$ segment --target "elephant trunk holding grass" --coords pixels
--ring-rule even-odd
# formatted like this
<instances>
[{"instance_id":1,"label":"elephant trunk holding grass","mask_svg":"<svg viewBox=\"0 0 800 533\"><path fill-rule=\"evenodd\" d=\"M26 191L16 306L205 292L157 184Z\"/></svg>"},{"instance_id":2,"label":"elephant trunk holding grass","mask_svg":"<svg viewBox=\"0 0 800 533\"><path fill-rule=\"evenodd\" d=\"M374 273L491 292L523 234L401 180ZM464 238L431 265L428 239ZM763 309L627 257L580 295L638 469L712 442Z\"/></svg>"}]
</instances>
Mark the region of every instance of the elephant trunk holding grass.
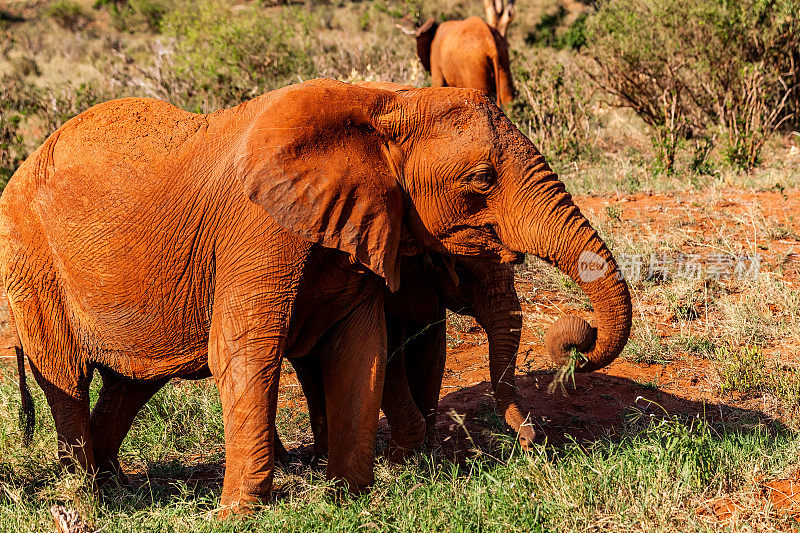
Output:
<instances>
[{"instance_id":1,"label":"elephant trunk holding grass","mask_svg":"<svg viewBox=\"0 0 800 533\"><path fill-rule=\"evenodd\" d=\"M190 114L158 100L135 98L115 100L94 107L65 123L18 168L0 199L0 270L22 349L54 415L61 461L93 472L113 465L120 444L141 405L171 377L197 377L210 370L219 388L225 425L226 466L221 512L246 511L270 495L273 477L275 420L281 359L320 353L329 437L328 474L360 492L373 481L374 446L387 357L383 286L399 289L401 256L421 250L505 262L520 262L525 252L535 254L566 272L587 292L595 310L596 328L563 328L554 347L584 346L586 353L577 370L598 369L621 353L631 325L630 296L613 258L533 144L478 90L446 88L388 91L316 79L274 91L230 109L206 115ZM105 383L90 413L89 386L96 369Z\"/></svg>"},{"instance_id":2,"label":"elephant trunk holding grass","mask_svg":"<svg viewBox=\"0 0 800 533\"><path fill-rule=\"evenodd\" d=\"M505 36L508 27L514 17L514 0L510 0L504 7L502 0L484 0L487 22L473 16L464 20L439 23L429 18L415 33L417 53L425 70L431 73L433 87L445 86L475 88L489 95L496 95L497 105L509 105L514 99L514 88L511 75L508 45Z\"/></svg>"}]
</instances>

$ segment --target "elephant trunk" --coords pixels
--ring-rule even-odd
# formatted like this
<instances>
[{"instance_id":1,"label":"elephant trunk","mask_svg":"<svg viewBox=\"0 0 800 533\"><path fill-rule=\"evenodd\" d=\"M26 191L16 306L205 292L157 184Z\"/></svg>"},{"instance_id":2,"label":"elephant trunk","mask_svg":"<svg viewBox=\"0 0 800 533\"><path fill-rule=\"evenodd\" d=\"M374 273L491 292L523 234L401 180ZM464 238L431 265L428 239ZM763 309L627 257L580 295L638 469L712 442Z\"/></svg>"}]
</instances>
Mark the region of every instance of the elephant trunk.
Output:
<instances>
[{"instance_id":1,"label":"elephant trunk","mask_svg":"<svg viewBox=\"0 0 800 533\"><path fill-rule=\"evenodd\" d=\"M527 448L534 443L535 432L528 420L527 413L521 409L515 382L516 358L520 341L522 322L521 308L514 286L513 276L508 265L494 264L494 269L503 270L491 276L492 280L475 287L480 294L473 295L474 308L476 320L486 331L489 344L489 357L491 381L497 410L501 413L506 423L518 433L521 446Z\"/></svg>"},{"instance_id":2,"label":"elephant trunk","mask_svg":"<svg viewBox=\"0 0 800 533\"><path fill-rule=\"evenodd\" d=\"M526 213L521 219L503 229L504 236L508 231L510 245L515 249L533 254L554 265L576 282L588 296L595 313L595 326L591 327L579 317L564 317L554 324L546 336L546 347L552 359L559 364L567 363L573 348L584 354L585 360L576 361L576 370L586 372L602 368L616 358L625 346L630 332L632 317L631 297L627 285L606 245L572 201L571 197L538 153L529 163L529 188L514 200L534 208L520 209L513 212Z\"/></svg>"}]
</instances>

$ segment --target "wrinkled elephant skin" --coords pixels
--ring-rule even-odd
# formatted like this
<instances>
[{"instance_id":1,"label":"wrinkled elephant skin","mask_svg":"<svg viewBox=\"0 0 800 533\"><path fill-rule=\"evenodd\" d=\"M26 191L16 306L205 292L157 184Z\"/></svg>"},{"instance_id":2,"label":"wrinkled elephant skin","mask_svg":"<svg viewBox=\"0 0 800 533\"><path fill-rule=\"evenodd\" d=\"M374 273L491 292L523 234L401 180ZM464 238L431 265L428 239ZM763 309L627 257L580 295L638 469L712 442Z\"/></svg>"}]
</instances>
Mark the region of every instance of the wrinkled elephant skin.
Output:
<instances>
[{"instance_id":1,"label":"wrinkled elephant skin","mask_svg":"<svg viewBox=\"0 0 800 533\"><path fill-rule=\"evenodd\" d=\"M327 416L330 431L328 473L359 492L373 480L372 460L386 361L383 285L396 292L400 284L400 253L422 250L511 262L530 252L561 268L587 292L595 310L596 336L579 371L597 368L616 358L627 340L631 320L629 292L608 249L577 208L539 152L482 93L469 89L433 88L393 92L316 79L275 91L229 109L206 115L189 114L161 101L135 98L115 100L94 107L67 122L21 165L0 197L0 271L22 347L54 417L62 461L92 470L116 464L116 450L140 407L167 378L200 376L208 366L220 391L225 425L226 467L221 503L228 510L246 509L269 496L273 477L275 416L281 359L321 352ZM89 412L89 384L95 368L108 380L94 411ZM580 259L590 253L599 262L586 278Z\"/></svg>"},{"instance_id":2,"label":"wrinkled elephant skin","mask_svg":"<svg viewBox=\"0 0 800 533\"><path fill-rule=\"evenodd\" d=\"M436 440L436 414L445 366L446 348L446 308L457 314L475 317L488 334L490 371L498 411L510 427L519 434L520 443L525 447L532 444L536 434L520 406L515 385L516 358L522 327L521 307L515 290L513 268L509 265L483 260L458 259L454 262L437 254L426 255L403 258L401 270L401 288L397 293L386 292L384 296L388 334L388 363L381 407L390 426L391 441L386 453L391 461L400 461L425 443L434 444ZM310 356L292 360L307 399L317 456L327 456L327 429L325 417L324 384L318 370L318 356Z\"/></svg>"}]
</instances>

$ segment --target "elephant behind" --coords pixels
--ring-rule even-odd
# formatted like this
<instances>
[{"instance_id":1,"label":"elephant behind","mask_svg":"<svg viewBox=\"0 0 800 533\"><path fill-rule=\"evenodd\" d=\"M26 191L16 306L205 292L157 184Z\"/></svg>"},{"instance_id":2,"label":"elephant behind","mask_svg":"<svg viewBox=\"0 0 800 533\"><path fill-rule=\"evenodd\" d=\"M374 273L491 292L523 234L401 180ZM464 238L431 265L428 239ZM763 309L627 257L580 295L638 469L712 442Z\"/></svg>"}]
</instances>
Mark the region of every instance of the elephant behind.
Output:
<instances>
[{"instance_id":1,"label":"elephant behind","mask_svg":"<svg viewBox=\"0 0 800 533\"><path fill-rule=\"evenodd\" d=\"M398 460L420 447L425 442L432 444L436 441L436 415L446 359L446 308L457 314L475 317L488 336L490 373L497 409L508 426L517 432L522 447L531 445L536 435L527 413L521 408L515 384L516 358L522 327L521 307L514 286L514 272L510 265L466 258L453 259L435 253L403 258L400 291L393 293L387 291L384 298L388 336L388 363L381 407L390 426L391 442L387 452L391 460ZM324 381L319 368L321 354L312 354L306 357L291 360L307 400L317 456L326 456L328 430L325 416ZM285 455L285 449L280 446L281 454Z\"/></svg>"},{"instance_id":2,"label":"elephant behind","mask_svg":"<svg viewBox=\"0 0 800 533\"><path fill-rule=\"evenodd\" d=\"M501 0L498 7L493 0L484 0L488 23L475 16L463 20L438 23L429 18L416 32L417 53L425 70L431 73L433 87L449 86L475 88L489 95L496 95L497 105L509 105L514 99L514 88L511 75L508 44L504 35L514 15L514 0L509 1L504 10Z\"/></svg>"}]
</instances>

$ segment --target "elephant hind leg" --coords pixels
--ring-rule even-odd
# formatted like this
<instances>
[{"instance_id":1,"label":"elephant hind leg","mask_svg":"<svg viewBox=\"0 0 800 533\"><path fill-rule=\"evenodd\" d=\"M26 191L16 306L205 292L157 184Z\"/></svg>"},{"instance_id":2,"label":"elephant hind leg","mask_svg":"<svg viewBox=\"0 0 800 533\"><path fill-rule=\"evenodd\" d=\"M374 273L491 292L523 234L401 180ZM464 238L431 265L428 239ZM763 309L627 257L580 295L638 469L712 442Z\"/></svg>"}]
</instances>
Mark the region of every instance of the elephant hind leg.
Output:
<instances>
[{"instance_id":1,"label":"elephant hind leg","mask_svg":"<svg viewBox=\"0 0 800 533\"><path fill-rule=\"evenodd\" d=\"M162 388L167 380L160 380L149 382L136 382L109 371L101 371L103 382L98 398L91 412L90 422L93 453L98 473L98 482L101 486L114 477L124 484L127 480L119 464L118 455L121 444L129 431L138 412L156 392Z\"/></svg>"},{"instance_id":2,"label":"elephant hind leg","mask_svg":"<svg viewBox=\"0 0 800 533\"><path fill-rule=\"evenodd\" d=\"M35 411L35 405L27 383L25 365L25 356L22 344L17 332L13 312L9 316L12 340L18 367L18 381L21 399L21 404L19 415L20 428L22 432L22 439L24 446L28 446L32 440L35 429L36 420Z\"/></svg>"},{"instance_id":3,"label":"elephant hind leg","mask_svg":"<svg viewBox=\"0 0 800 533\"><path fill-rule=\"evenodd\" d=\"M395 463L402 461L423 445L426 434L426 422L411 393L406 372L405 355L406 344L410 342L408 338L409 330L404 322L387 313L388 355L386 377L383 391L382 408L390 427L391 440L384 453L389 461Z\"/></svg>"},{"instance_id":4,"label":"elephant hind leg","mask_svg":"<svg viewBox=\"0 0 800 533\"><path fill-rule=\"evenodd\" d=\"M437 422L437 414L439 399L446 361L446 316L443 312L440 320L433 324L428 325L422 333L415 336L408 344L404 352L405 372L409 376L408 387L416 405L424 417L426 426L425 445L433 449L438 445Z\"/></svg>"},{"instance_id":5,"label":"elephant hind leg","mask_svg":"<svg viewBox=\"0 0 800 533\"><path fill-rule=\"evenodd\" d=\"M323 381L322 365L320 357L316 352L300 358L290 359L302 388L308 407L310 423L314 439L314 453L315 457L311 463L318 462L328 455L328 436L327 419Z\"/></svg>"},{"instance_id":6,"label":"elephant hind leg","mask_svg":"<svg viewBox=\"0 0 800 533\"><path fill-rule=\"evenodd\" d=\"M36 372L37 381L43 389L54 419L58 441L58 453L60 461L69 471L74 471L76 465L92 475L96 472L92 444L89 416L89 404L88 385L84 394L77 397L64 391L47 381Z\"/></svg>"},{"instance_id":7,"label":"elephant hind leg","mask_svg":"<svg viewBox=\"0 0 800 533\"><path fill-rule=\"evenodd\" d=\"M55 380L50 369L44 370L35 366L32 361L31 368L35 378L44 393L53 417L57 434L58 448L58 454L60 461L69 471L73 471L76 465L92 475L95 473L95 464L93 455L89 411L89 380L76 380L68 386L64 386L65 380L63 374Z\"/></svg>"},{"instance_id":8,"label":"elephant hind leg","mask_svg":"<svg viewBox=\"0 0 800 533\"><path fill-rule=\"evenodd\" d=\"M89 388L91 374L81 350L75 340L58 291L45 292L41 290L49 286L43 279L30 290L25 293L25 299L14 298L14 294L9 294L9 303L14 314L20 345L24 347L33 375L46 396L55 423L58 439L60 461L71 471L76 464L93 475L95 466L93 458L89 420Z\"/></svg>"}]
</instances>

